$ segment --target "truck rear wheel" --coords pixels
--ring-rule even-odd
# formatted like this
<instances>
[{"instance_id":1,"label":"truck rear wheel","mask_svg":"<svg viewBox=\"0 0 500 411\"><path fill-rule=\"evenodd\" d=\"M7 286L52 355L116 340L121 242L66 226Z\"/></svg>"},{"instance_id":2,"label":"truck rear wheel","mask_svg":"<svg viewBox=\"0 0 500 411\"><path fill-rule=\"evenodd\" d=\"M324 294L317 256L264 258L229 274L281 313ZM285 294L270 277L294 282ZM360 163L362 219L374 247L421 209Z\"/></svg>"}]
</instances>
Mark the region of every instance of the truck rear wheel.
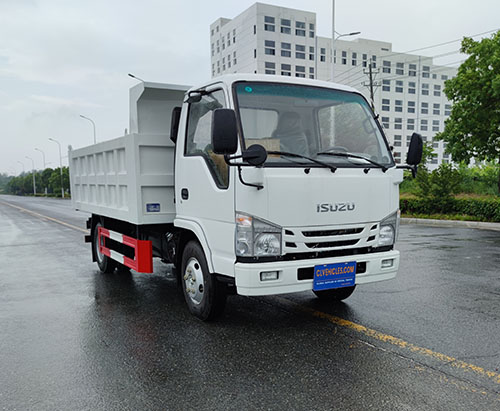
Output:
<instances>
[{"instance_id":1,"label":"truck rear wheel","mask_svg":"<svg viewBox=\"0 0 500 411\"><path fill-rule=\"evenodd\" d=\"M106 273L111 273L114 271L118 264L113 260L100 252L99 248L98 235L98 227L102 227L102 223L97 223L94 229L94 233L92 245L93 245L97 264L101 272Z\"/></svg>"},{"instance_id":2,"label":"truck rear wheel","mask_svg":"<svg viewBox=\"0 0 500 411\"><path fill-rule=\"evenodd\" d=\"M356 286L354 286L335 289L317 291L313 291L316 296L320 299L323 300L336 301L340 301L348 298L354 291Z\"/></svg>"},{"instance_id":3,"label":"truck rear wheel","mask_svg":"<svg viewBox=\"0 0 500 411\"><path fill-rule=\"evenodd\" d=\"M197 317L204 321L212 320L222 314L225 306L227 296L226 285L218 281L215 276L209 273L208 267L203 250L197 241L191 241L185 246L182 257L181 280L184 296L190 312Z\"/></svg>"}]
</instances>

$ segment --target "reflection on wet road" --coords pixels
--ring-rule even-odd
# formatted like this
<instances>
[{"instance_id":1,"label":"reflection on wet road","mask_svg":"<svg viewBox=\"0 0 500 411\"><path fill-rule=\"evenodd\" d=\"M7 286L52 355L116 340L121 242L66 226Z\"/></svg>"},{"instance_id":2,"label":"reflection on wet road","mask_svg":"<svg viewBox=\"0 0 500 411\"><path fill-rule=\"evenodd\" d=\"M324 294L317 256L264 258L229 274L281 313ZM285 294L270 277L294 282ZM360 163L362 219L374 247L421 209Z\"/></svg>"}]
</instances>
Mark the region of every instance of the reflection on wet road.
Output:
<instances>
[{"instance_id":1,"label":"reflection on wet road","mask_svg":"<svg viewBox=\"0 0 500 411\"><path fill-rule=\"evenodd\" d=\"M330 409L498 409L500 405L499 355L500 233L466 229L402 226L398 248L402 251L401 271L395 281L362 286L344 303L333 306L319 301L310 293L258 298L230 296L225 316L216 323L203 323L190 316L168 265L157 262L152 275L116 273L103 276L91 260L89 246L83 242L82 232L1 203L5 201L81 228L87 216L71 211L69 202L1 197L0 202L0 347L0 408L45 410L90 409ZM478 369L454 367L451 358Z\"/></svg>"}]
</instances>

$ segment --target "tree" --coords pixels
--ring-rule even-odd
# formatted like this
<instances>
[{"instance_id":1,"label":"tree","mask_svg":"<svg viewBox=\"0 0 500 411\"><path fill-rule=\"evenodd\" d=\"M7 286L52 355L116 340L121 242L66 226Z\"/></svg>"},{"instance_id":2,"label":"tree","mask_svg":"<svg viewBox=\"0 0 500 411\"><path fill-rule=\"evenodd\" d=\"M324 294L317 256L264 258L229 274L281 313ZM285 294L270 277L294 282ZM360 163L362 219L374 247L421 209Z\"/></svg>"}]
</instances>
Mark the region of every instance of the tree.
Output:
<instances>
[{"instance_id":1,"label":"tree","mask_svg":"<svg viewBox=\"0 0 500 411\"><path fill-rule=\"evenodd\" d=\"M447 97L453 103L450 117L445 122L445 129L435 137L447 142L447 152L451 153L454 160L469 162L472 157L481 161L486 160L498 162L498 190L500 194L500 50L500 30L495 34L478 42L466 37L462 40L461 52L470 55L459 68L456 77L446 81L444 91Z\"/></svg>"}]
</instances>

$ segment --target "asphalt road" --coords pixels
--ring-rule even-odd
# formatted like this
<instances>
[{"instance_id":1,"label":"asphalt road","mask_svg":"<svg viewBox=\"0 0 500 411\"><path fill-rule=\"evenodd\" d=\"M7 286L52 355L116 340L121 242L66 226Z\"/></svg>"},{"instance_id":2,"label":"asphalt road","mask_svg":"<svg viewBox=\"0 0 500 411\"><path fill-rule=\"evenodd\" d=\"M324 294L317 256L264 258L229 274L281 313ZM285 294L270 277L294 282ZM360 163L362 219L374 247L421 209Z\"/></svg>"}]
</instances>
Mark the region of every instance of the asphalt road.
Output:
<instances>
[{"instance_id":1,"label":"asphalt road","mask_svg":"<svg viewBox=\"0 0 500 411\"><path fill-rule=\"evenodd\" d=\"M168 265L156 262L154 274L101 274L91 259L90 246L82 241L87 215L73 211L69 201L0 196L0 410L275 409L500 410L500 232L403 225L397 248L403 253L398 279L359 287L346 302L336 305L323 304L310 292L271 297L230 296L224 316L215 323L202 323L190 315Z\"/></svg>"}]
</instances>

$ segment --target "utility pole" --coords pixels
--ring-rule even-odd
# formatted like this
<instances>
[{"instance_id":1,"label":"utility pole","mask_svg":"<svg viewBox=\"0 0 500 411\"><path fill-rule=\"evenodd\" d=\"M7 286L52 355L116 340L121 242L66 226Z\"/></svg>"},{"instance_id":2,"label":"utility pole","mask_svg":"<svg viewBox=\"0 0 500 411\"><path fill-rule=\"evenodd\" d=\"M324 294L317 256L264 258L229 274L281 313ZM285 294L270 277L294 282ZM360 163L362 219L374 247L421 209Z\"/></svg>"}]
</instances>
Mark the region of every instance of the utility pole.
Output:
<instances>
[{"instance_id":1,"label":"utility pole","mask_svg":"<svg viewBox=\"0 0 500 411\"><path fill-rule=\"evenodd\" d=\"M369 83L363 82L362 85L370 89L370 98L372 110L375 110L374 99L374 97L375 89L379 87L380 86L380 82L376 82L375 80L375 76L379 73L379 69L373 69L372 64L372 62L370 62L368 71L363 69L363 73L368 75L369 77Z\"/></svg>"}]
</instances>

